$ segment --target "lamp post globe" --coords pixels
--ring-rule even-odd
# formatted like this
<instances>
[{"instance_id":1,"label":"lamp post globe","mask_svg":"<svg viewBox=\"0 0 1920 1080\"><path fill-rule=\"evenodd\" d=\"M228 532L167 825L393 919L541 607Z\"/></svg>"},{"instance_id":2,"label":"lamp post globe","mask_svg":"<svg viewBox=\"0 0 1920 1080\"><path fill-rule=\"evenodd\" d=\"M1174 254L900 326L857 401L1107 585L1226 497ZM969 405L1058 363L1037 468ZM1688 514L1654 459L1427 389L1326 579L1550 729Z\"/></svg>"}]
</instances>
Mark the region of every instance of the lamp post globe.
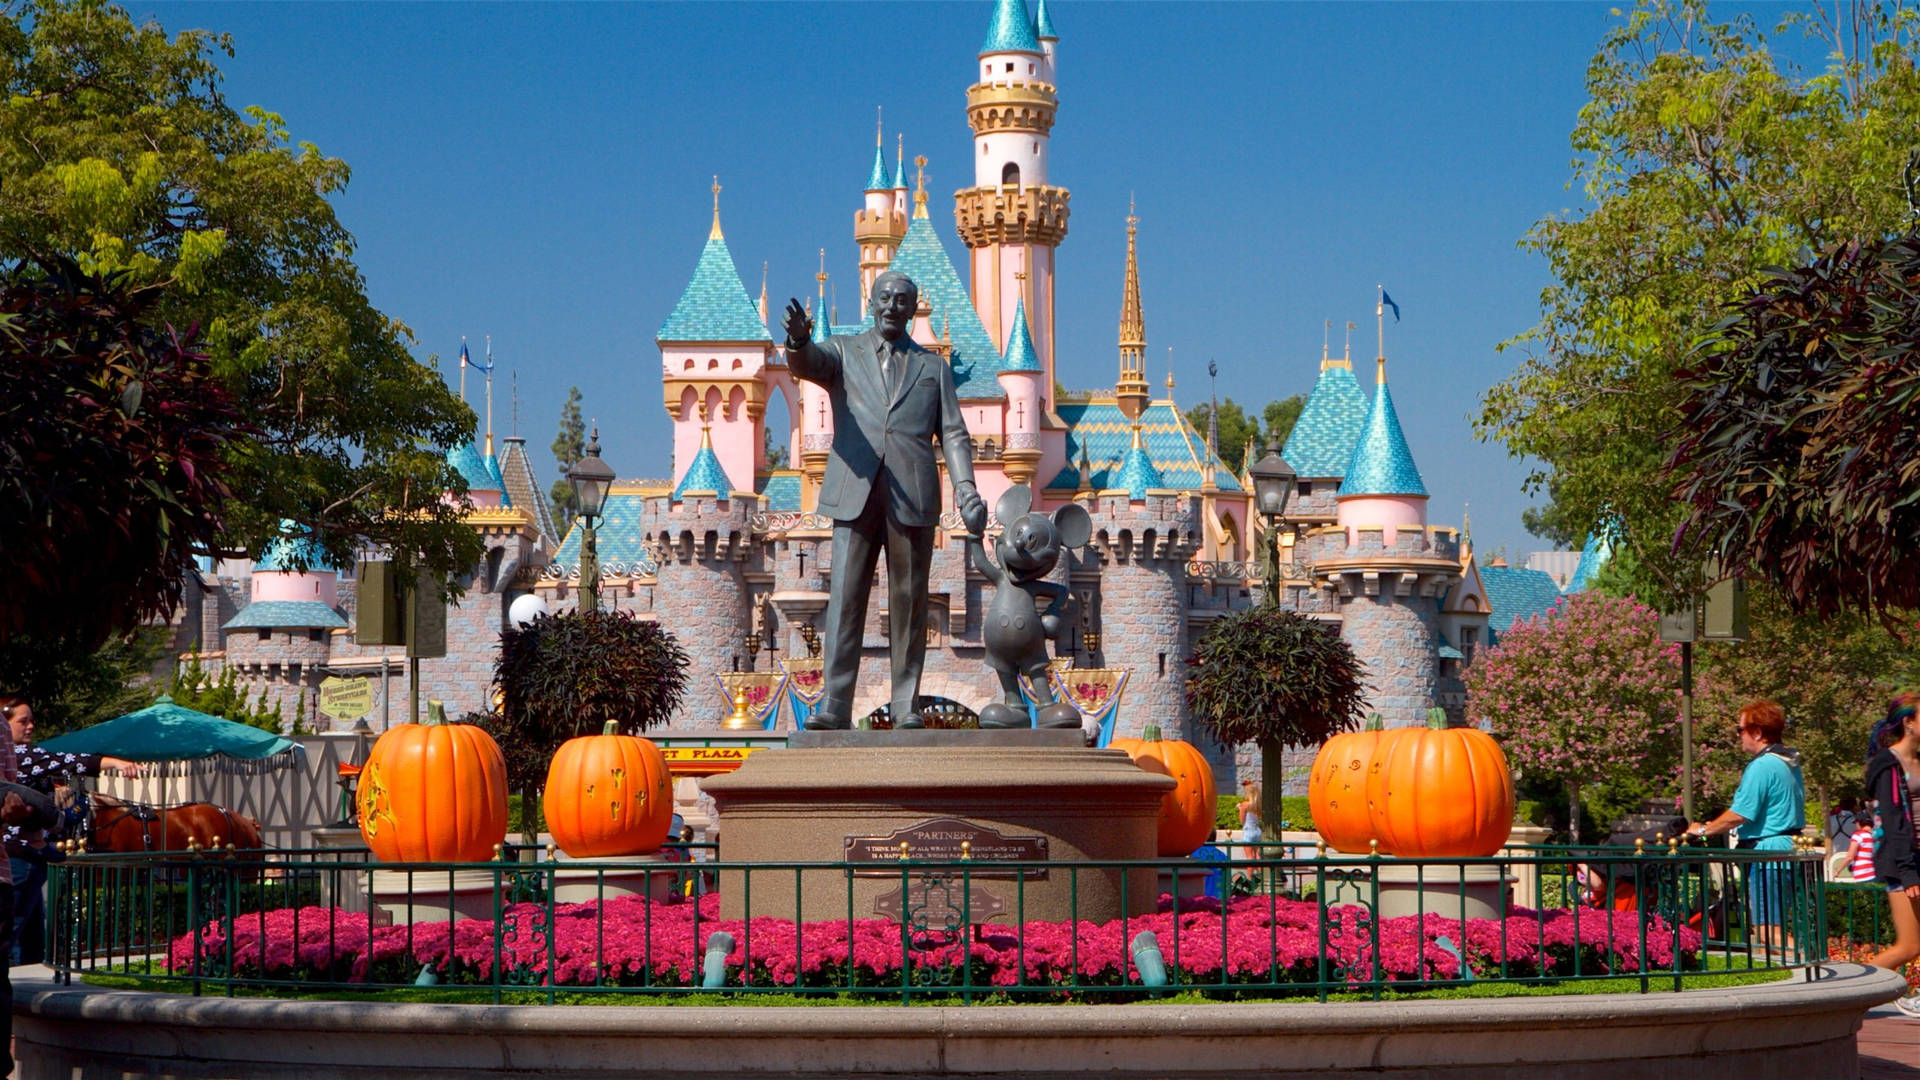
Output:
<instances>
[{"instance_id":1,"label":"lamp post globe","mask_svg":"<svg viewBox=\"0 0 1920 1080\"><path fill-rule=\"evenodd\" d=\"M616 474L601 458L596 425L582 459L567 471L567 479L574 489L583 529L580 563L580 610L596 610L599 605L599 572L595 531L596 520L601 514L606 496Z\"/></svg>"}]
</instances>

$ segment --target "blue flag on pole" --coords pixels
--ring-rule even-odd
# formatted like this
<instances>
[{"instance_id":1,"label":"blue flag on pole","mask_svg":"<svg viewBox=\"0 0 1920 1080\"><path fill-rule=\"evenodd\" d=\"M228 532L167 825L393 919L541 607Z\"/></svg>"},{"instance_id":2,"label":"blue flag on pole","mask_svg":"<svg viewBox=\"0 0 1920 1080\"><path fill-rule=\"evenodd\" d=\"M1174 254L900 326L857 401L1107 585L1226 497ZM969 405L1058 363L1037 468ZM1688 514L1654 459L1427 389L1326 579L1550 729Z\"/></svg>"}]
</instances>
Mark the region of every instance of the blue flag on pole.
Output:
<instances>
[{"instance_id":1,"label":"blue flag on pole","mask_svg":"<svg viewBox=\"0 0 1920 1080\"><path fill-rule=\"evenodd\" d=\"M1396 323L1401 320L1401 314L1400 309L1396 302L1382 288L1381 293L1381 303L1386 306L1392 309L1395 315Z\"/></svg>"},{"instance_id":2,"label":"blue flag on pole","mask_svg":"<svg viewBox=\"0 0 1920 1080\"><path fill-rule=\"evenodd\" d=\"M485 374L491 374L494 366L491 351L490 334L486 341L486 360L484 364L478 361L467 361L471 366ZM466 358L465 346L463 342L463 361Z\"/></svg>"}]
</instances>

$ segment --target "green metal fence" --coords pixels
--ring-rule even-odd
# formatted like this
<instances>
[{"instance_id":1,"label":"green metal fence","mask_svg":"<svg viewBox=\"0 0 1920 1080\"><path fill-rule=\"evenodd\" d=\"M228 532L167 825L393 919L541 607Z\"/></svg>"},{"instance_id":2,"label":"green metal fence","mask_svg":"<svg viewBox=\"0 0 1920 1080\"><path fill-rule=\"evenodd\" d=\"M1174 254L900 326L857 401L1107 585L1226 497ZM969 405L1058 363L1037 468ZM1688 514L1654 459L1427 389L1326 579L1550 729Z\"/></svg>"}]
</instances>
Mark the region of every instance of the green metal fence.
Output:
<instances>
[{"instance_id":1,"label":"green metal fence","mask_svg":"<svg viewBox=\"0 0 1920 1080\"><path fill-rule=\"evenodd\" d=\"M497 861L474 864L377 864L360 852L79 855L51 868L49 962L61 979L100 974L193 993L365 992L428 985L470 988L484 999L579 1000L575 995L725 993L848 994L883 999L1127 1000L1185 990L1217 998L1367 996L1480 982L1561 983L1614 979L1641 990L1677 989L1716 973L1795 967L1817 978L1834 919L1818 856L1672 846L1649 850L1540 848L1491 859L1394 859L1263 844L1258 857L1109 862L928 861L728 865L697 844L664 852L663 860L569 861L546 851L505 848ZM1083 896L1125 894L1146 876L1160 902L1100 923L1083 919ZM1065 878L1069 919L1031 919L1030 889ZM877 873L898 887L879 902L865 901ZM801 918L737 917L777 908Z\"/></svg>"}]
</instances>

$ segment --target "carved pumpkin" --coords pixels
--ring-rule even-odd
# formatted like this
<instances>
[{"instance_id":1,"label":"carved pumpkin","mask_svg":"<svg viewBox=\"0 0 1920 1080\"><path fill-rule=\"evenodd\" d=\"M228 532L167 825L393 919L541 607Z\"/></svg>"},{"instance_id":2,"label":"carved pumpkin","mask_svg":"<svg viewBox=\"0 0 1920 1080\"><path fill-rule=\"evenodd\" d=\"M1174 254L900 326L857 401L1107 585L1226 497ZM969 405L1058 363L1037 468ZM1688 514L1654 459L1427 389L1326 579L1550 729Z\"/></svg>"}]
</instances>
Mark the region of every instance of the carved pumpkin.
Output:
<instances>
[{"instance_id":1,"label":"carved pumpkin","mask_svg":"<svg viewBox=\"0 0 1920 1080\"><path fill-rule=\"evenodd\" d=\"M543 807L554 842L571 857L586 858L648 853L657 850L667 836L673 811L672 782L664 755L651 740L617 733L617 724L609 720L600 735L576 737L562 744L554 754L546 779Z\"/></svg>"},{"instance_id":2,"label":"carved pumpkin","mask_svg":"<svg viewBox=\"0 0 1920 1080\"><path fill-rule=\"evenodd\" d=\"M1404 857L1478 857L1494 855L1505 844L1511 832L1515 799L1509 766L1502 750L1490 736L1474 728L1449 728L1443 711L1431 709L1427 727L1398 729L1383 733L1365 784L1371 825L1382 852Z\"/></svg>"},{"instance_id":3,"label":"carved pumpkin","mask_svg":"<svg viewBox=\"0 0 1920 1080\"><path fill-rule=\"evenodd\" d=\"M488 862L505 837L508 821L506 770L502 752L488 733L470 724L446 724L443 705L434 701L426 724L401 724L383 733L372 747L359 776L356 800L361 833L377 859L387 862Z\"/></svg>"},{"instance_id":4,"label":"carved pumpkin","mask_svg":"<svg viewBox=\"0 0 1920 1080\"><path fill-rule=\"evenodd\" d=\"M1315 758L1309 778L1309 803L1315 828L1327 845L1339 852L1367 854L1374 836L1366 798L1366 782L1383 735L1381 717L1376 713L1369 716L1364 730L1335 735L1324 743Z\"/></svg>"},{"instance_id":5,"label":"carved pumpkin","mask_svg":"<svg viewBox=\"0 0 1920 1080\"><path fill-rule=\"evenodd\" d=\"M1156 849L1159 855L1168 857L1189 855L1208 840L1214 828L1217 791L1211 767L1197 748L1182 740L1163 740L1158 726L1148 726L1140 739L1112 739L1109 748L1125 750L1141 768L1174 777L1176 787L1163 796Z\"/></svg>"}]
</instances>

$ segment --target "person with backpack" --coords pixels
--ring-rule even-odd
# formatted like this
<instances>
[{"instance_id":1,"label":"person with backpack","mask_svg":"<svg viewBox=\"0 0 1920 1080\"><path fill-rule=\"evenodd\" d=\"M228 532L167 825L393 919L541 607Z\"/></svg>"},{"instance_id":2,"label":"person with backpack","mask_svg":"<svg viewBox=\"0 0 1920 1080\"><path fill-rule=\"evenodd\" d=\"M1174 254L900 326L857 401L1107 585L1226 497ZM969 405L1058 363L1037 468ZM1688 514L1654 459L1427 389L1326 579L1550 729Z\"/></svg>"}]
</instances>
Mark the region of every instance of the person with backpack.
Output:
<instances>
[{"instance_id":1,"label":"person with backpack","mask_svg":"<svg viewBox=\"0 0 1920 1080\"><path fill-rule=\"evenodd\" d=\"M1869 798L1874 800L1874 848L1873 879L1887 888L1895 935L1893 943L1869 960L1870 965L1896 971L1920 956L1920 847L1920 831L1916 830L1916 801L1920 799L1920 693L1908 692L1896 696L1869 738L1865 778ZM1920 995L1909 995L1895 1001L1896 1007L1907 1016L1920 1020Z\"/></svg>"}]
</instances>

